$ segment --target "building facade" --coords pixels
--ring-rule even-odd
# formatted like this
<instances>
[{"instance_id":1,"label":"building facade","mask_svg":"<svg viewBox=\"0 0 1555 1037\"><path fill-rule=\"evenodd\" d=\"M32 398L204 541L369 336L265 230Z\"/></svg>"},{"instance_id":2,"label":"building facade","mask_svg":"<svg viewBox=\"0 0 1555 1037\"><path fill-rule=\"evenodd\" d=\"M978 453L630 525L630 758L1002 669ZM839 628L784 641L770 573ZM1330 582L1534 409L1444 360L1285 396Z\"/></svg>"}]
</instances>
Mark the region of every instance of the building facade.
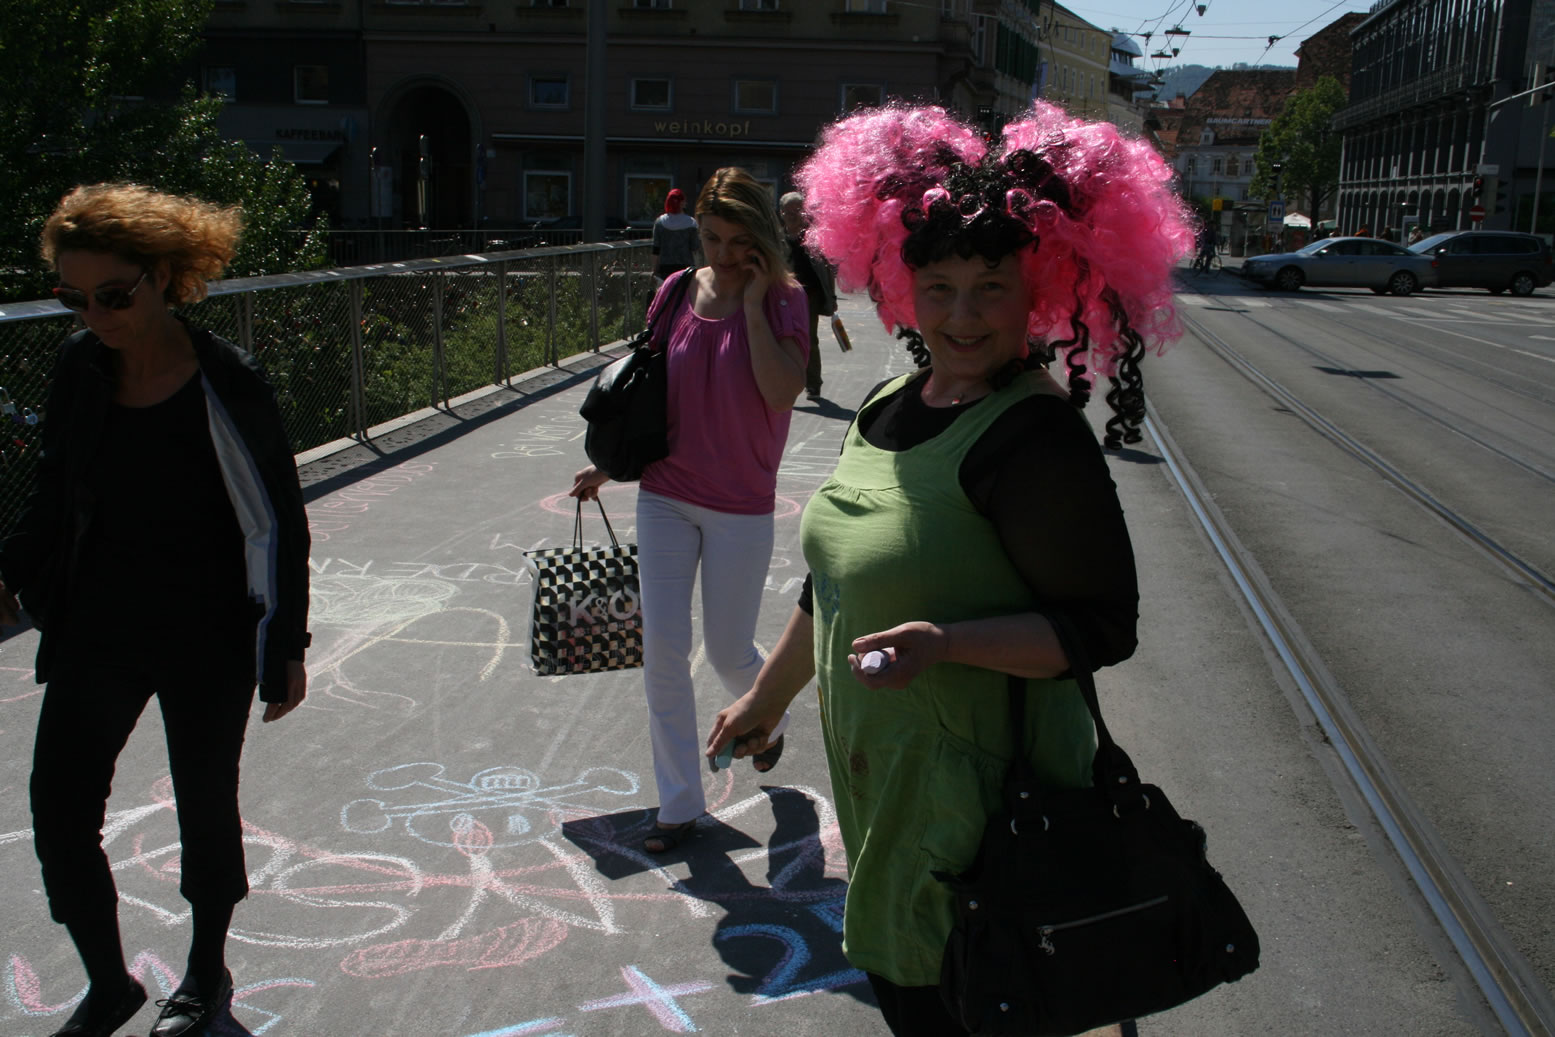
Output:
<instances>
[{"instance_id":1,"label":"building facade","mask_svg":"<svg viewBox=\"0 0 1555 1037\"><path fill-rule=\"evenodd\" d=\"M1555 229L1555 202L1542 187L1543 170L1555 161L1549 137L1555 118L1540 91L1518 99L1516 95L1550 81L1555 61L1555 4L1548 0L1384 0L1353 30L1354 63L1349 106L1334 121L1344 138L1339 217L1343 228L1423 225L1428 231L1467 228L1534 229L1536 208L1546 214L1536 222L1541 233Z\"/></svg>"},{"instance_id":2,"label":"building facade","mask_svg":"<svg viewBox=\"0 0 1555 1037\"><path fill-rule=\"evenodd\" d=\"M580 224L585 207L602 207L608 227L646 226L658 215L670 187L693 195L718 167L740 164L780 194L824 125L849 110L894 99L938 102L973 117L982 112L1017 113L1030 102L1037 74L1038 0L611 0L607 16L604 184L586 188L583 181L588 13L584 0L217 0L198 74L208 88L229 98L222 122L229 135L299 164L336 226L524 227Z\"/></svg>"},{"instance_id":3,"label":"building facade","mask_svg":"<svg viewBox=\"0 0 1555 1037\"><path fill-rule=\"evenodd\" d=\"M1108 119L1122 129L1137 135L1144 130L1145 113L1153 95L1151 72L1135 64L1144 56L1142 49L1128 33L1113 32L1109 61L1108 88Z\"/></svg>"},{"instance_id":4,"label":"building facade","mask_svg":"<svg viewBox=\"0 0 1555 1037\"><path fill-rule=\"evenodd\" d=\"M1189 97L1155 113L1169 160L1177 173L1180 194L1218 219L1217 231L1235 255L1243 254L1249 241L1263 241L1267 201L1251 196L1250 185L1256 171L1255 158L1260 139L1296 88L1297 70L1286 68L1242 68L1218 69Z\"/></svg>"},{"instance_id":5,"label":"building facade","mask_svg":"<svg viewBox=\"0 0 1555 1037\"><path fill-rule=\"evenodd\" d=\"M1044 9L1042 23L1044 54L1043 74L1040 80L1040 97L1065 109L1078 117L1107 122L1113 117L1110 68L1114 34L1091 24L1061 5L1051 4ZM1130 86L1128 100L1133 100Z\"/></svg>"}]
</instances>

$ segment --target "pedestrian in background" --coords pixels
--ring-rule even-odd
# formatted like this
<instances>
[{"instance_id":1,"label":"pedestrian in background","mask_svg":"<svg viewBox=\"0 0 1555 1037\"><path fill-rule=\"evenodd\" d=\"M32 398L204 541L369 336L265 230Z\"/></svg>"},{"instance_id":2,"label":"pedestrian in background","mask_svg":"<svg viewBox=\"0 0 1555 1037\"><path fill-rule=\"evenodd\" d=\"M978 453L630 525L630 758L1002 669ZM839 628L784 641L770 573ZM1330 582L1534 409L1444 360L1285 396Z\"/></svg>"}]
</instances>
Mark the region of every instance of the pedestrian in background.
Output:
<instances>
[{"instance_id":1,"label":"pedestrian in background","mask_svg":"<svg viewBox=\"0 0 1555 1037\"><path fill-rule=\"evenodd\" d=\"M806 249L803 239L806 223L803 194L790 191L781 197L779 206L788 252L789 265L800 285L804 288L810 315L810 354L806 372L806 395L809 400L820 400L822 385L822 364L818 330L820 317L833 315L836 311L834 275L829 264Z\"/></svg>"},{"instance_id":2,"label":"pedestrian in background","mask_svg":"<svg viewBox=\"0 0 1555 1037\"><path fill-rule=\"evenodd\" d=\"M1117 375L1108 445L1136 441L1145 412L1139 368L1149 343L1175 336L1172 270L1194 245L1189 214L1171 190L1171 170L1148 144L1040 102L991 140L937 107L886 107L851 116L823 130L821 144L797 174L811 219L809 245L834 264L843 289L868 292L885 327L902 335L920 370L889 378L869 392L846 434L837 468L806 505L800 534L809 576L788 624L749 692L719 714L705 750L711 756L737 735L751 738L735 754L759 752L793 698L816 678L836 814L849 866L842 948L851 964L866 973L892 1033L920 1037L964 1035L941 1001L938 985L953 914L953 894L935 874L970 870L1014 751L1022 753L1045 785L1064 789L1090 786L1096 732L1070 663L1114 664L1134 652L1139 593L1129 535L1106 461L1080 408L1090 394L1092 374ZM1025 678L1027 729L1009 730L1010 677ZM1067 386L1048 373L1066 368Z\"/></svg>"},{"instance_id":3,"label":"pedestrian in background","mask_svg":"<svg viewBox=\"0 0 1555 1037\"><path fill-rule=\"evenodd\" d=\"M636 521L644 650L644 680L659 806L656 827L642 842L647 853L665 853L696 833L697 820L706 811L696 699L691 671L693 590L700 575L705 656L731 700L748 689L763 664L754 636L774 542L775 484L795 401L802 389L810 341L805 295L787 268L782 232L768 190L741 168L718 169L703 188L695 205L706 267L672 276L660 287L655 308L674 296L679 277L692 277L681 310L669 315L666 354L669 455L645 469L638 491ZM592 500L609 477L591 465L577 473L570 495ZM770 745L754 757L754 768L763 772L775 765L783 749L784 713L773 730Z\"/></svg>"},{"instance_id":4,"label":"pedestrian in background","mask_svg":"<svg viewBox=\"0 0 1555 1037\"><path fill-rule=\"evenodd\" d=\"M673 273L693 265L699 244L697 219L683 212L684 194L678 187L669 191L665 200L665 211L657 219L652 228L651 251L655 264L655 276L661 281Z\"/></svg>"},{"instance_id":5,"label":"pedestrian in background","mask_svg":"<svg viewBox=\"0 0 1555 1037\"><path fill-rule=\"evenodd\" d=\"M159 701L178 820L180 891L193 909L187 971L150 1030L152 1037L201 1034L233 992L223 950L235 904L248 894L238 797L239 760L257 680L268 723L286 715L304 699L309 535L296 469L273 391L249 353L185 321L173 308L200 299L231 258L241 229L240 212L131 185L106 184L74 189L44 224L41 254L58 272L57 298L87 325L64 341L51 381L41 464L24 513L0 552L0 624L17 622L17 594L41 632L35 671L44 684L30 787L35 842L51 916L67 928L89 977L88 994L55 1037L108 1037L135 1015L148 996L124 966L114 881L100 836L116 760L152 695Z\"/></svg>"},{"instance_id":6,"label":"pedestrian in background","mask_svg":"<svg viewBox=\"0 0 1555 1037\"><path fill-rule=\"evenodd\" d=\"M1411 227L1408 237L1408 245L1413 245L1424 239L1425 235L1421 227L1418 224Z\"/></svg>"}]
</instances>

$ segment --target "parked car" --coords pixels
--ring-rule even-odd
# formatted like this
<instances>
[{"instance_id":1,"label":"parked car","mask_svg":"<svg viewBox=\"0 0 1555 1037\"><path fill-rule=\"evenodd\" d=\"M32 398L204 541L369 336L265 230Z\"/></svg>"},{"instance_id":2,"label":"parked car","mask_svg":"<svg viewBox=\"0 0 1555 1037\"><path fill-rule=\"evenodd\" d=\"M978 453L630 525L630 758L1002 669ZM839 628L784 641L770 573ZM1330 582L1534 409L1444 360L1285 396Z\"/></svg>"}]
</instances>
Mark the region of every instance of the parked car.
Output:
<instances>
[{"instance_id":1,"label":"parked car","mask_svg":"<svg viewBox=\"0 0 1555 1037\"><path fill-rule=\"evenodd\" d=\"M1336 237L1315 241L1293 252L1255 256L1244 261L1241 271L1245 278L1286 291L1295 291L1303 286L1366 287L1378 294L1408 295L1420 288L1436 286L1436 272L1431 257L1417 254L1396 243L1368 237Z\"/></svg>"},{"instance_id":2,"label":"parked car","mask_svg":"<svg viewBox=\"0 0 1555 1037\"><path fill-rule=\"evenodd\" d=\"M1532 234L1507 231L1457 231L1438 234L1424 239L1410 247L1414 252L1431 257L1436 268L1437 287L1483 287L1495 295L1510 289L1514 295L1525 296L1555 280L1555 264L1550 247L1543 239Z\"/></svg>"}]
</instances>

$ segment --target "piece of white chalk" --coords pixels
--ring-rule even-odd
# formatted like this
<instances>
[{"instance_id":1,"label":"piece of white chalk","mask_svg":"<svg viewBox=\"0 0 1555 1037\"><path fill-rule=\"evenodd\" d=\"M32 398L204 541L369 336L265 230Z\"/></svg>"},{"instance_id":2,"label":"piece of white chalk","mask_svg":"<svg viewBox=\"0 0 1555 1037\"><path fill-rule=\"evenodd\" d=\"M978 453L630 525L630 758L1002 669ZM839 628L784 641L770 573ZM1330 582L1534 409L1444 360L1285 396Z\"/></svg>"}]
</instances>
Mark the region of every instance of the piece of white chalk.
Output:
<instances>
[{"instance_id":1,"label":"piece of white chalk","mask_svg":"<svg viewBox=\"0 0 1555 1037\"><path fill-rule=\"evenodd\" d=\"M881 672L890 664L890 658L884 653L880 651L869 651L860 659L860 668L863 673L873 675Z\"/></svg>"}]
</instances>

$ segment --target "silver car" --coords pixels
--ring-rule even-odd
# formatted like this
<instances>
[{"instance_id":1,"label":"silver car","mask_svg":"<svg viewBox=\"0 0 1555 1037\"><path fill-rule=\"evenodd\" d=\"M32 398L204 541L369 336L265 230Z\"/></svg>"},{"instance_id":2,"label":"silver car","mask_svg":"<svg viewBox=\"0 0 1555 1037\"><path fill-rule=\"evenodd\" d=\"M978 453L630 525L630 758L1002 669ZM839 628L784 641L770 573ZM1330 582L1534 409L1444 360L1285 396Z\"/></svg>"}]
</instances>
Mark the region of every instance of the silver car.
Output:
<instances>
[{"instance_id":1,"label":"silver car","mask_svg":"<svg viewBox=\"0 0 1555 1037\"><path fill-rule=\"evenodd\" d=\"M1370 237L1339 237L1318 240L1294 252L1256 256L1245 260L1240 271L1245 278L1286 291L1295 291L1304 285L1330 287L1365 287L1378 294L1408 295L1420 288L1436 286L1437 274L1429 256L1419 255L1398 244Z\"/></svg>"}]
</instances>

